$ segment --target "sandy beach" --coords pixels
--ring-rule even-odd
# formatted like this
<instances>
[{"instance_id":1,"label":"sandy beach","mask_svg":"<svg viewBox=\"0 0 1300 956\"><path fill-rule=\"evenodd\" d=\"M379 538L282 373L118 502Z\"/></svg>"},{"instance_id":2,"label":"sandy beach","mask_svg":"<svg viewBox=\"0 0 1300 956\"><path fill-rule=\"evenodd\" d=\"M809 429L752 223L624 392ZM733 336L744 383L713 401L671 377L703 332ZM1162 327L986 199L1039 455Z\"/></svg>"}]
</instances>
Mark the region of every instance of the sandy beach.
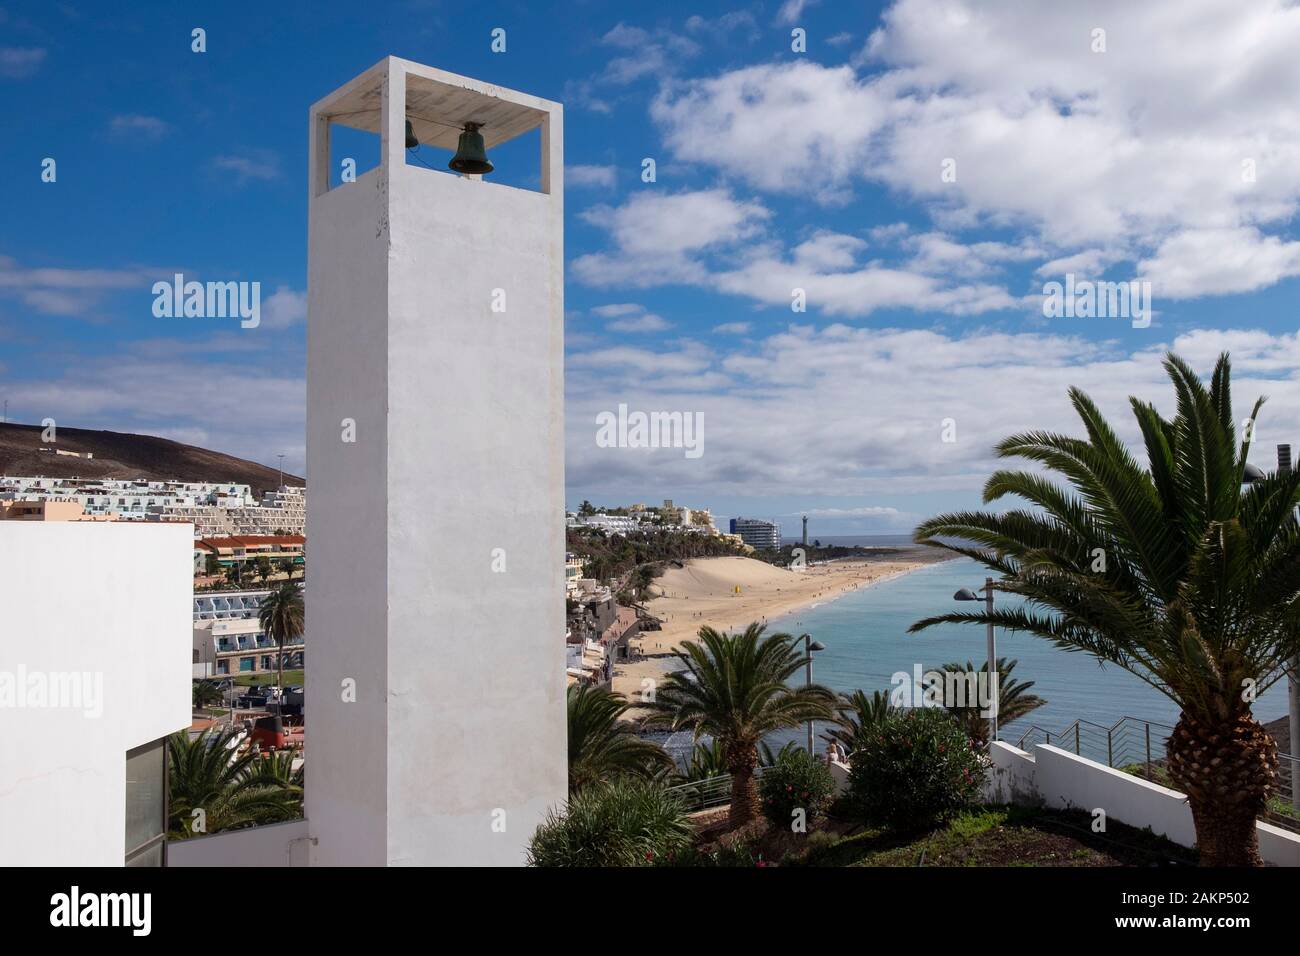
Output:
<instances>
[{"instance_id":1,"label":"sandy beach","mask_svg":"<svg viewBox=\"0 0 1300 956\"><path fill-rule=\"evenodd\" d=\"M692 559L681 568L670 567L654 584L655 597L646 603L649 610L663 621L662 631L647 631L632 641L633 654L640 653L644 658L617 665L612 688L635 701L641 692L643 679L653 679L680 664L670 654L685 640L694 638L702 625L725 631L741 630L753 621L765 623L801 609L811 607L933 563L919 558L879 559L851 559L816 565L801 571L786 570L745 556Z\"/></svg>"}]
</instances>

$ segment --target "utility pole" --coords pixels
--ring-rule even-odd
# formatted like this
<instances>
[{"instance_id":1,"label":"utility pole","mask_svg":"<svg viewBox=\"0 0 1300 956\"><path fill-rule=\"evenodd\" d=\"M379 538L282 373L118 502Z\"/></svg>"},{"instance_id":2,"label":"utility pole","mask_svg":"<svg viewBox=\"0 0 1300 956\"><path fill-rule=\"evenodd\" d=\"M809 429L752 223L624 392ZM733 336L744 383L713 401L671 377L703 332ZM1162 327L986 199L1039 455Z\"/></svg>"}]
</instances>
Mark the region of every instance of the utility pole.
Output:
<instances>
[{"instance_id":1,"label":"utility pole","mask_svg":"<svg viewBox=\"0 0 1300 956\"><path fill-rule=\"evenodd\" d=\"M284 454L278 454L279 464L279 489L283 489L284 485L283 478L283 460L285 456Z\"/></svg>"}]
</instances>

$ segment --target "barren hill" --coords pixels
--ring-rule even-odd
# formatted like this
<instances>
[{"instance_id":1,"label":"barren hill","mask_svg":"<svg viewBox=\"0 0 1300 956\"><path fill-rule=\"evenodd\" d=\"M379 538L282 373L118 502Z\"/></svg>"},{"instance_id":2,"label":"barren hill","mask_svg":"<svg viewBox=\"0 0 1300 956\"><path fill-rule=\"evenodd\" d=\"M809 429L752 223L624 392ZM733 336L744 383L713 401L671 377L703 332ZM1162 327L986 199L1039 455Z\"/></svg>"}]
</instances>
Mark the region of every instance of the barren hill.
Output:
<instances>
[{"instance_id":1,"label":"barren hill","mask_svg":"<svg viewBox=\"0 0 1300 956\"><path fill-rule=\"evenodd\" d=\"M226 482L248 484L258 496L277 487L278 469L205 449L153 436L72 428L58 426L56 447L63 451L94 454L90 459L41 452L39 448L52 446L41 440L41 426L0 423L0 475L99 478ZM305 484L304 479L285 473L286 485L301 486Z\"/></svg>"}]
</instances>

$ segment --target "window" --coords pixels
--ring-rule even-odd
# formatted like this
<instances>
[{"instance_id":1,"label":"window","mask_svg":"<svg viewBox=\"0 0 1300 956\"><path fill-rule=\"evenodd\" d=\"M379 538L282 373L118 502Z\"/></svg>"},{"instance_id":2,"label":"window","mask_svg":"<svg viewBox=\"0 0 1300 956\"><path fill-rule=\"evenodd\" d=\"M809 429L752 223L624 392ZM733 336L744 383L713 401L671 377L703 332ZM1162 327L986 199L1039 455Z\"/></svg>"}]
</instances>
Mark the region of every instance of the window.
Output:
<instances>
[{"instance_id":1,"label":"window","mask_svg":"<svg viewBox=\"0 0 1300 956\"><path fill-rule=\"evenodd\" d=\"M125 866L164 866L167 816L166 791L166 760L165 737L126 752L125 824Z\"/></svg>"}]
</instances>

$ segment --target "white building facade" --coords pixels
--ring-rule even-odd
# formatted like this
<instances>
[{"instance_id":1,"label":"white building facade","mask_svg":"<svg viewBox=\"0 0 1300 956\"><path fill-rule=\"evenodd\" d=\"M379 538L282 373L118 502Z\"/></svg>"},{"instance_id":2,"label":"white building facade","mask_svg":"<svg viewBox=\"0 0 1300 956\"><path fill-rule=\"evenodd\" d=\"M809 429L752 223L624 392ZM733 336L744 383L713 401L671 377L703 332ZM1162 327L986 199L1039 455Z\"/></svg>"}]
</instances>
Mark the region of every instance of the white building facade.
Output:
<instances>
[{"instance_id":1,"label":"white building facade","mask_svg":"<svg viewBox=\"0 0 1300 956\"><path fill-rule=\"evenodd\" d=\"M0 523L0 837L0 865L81 866L162 865L165 850L165 737L191 724L191 535L189 527L108 522Z\"/></svg>"}]
</instances>

